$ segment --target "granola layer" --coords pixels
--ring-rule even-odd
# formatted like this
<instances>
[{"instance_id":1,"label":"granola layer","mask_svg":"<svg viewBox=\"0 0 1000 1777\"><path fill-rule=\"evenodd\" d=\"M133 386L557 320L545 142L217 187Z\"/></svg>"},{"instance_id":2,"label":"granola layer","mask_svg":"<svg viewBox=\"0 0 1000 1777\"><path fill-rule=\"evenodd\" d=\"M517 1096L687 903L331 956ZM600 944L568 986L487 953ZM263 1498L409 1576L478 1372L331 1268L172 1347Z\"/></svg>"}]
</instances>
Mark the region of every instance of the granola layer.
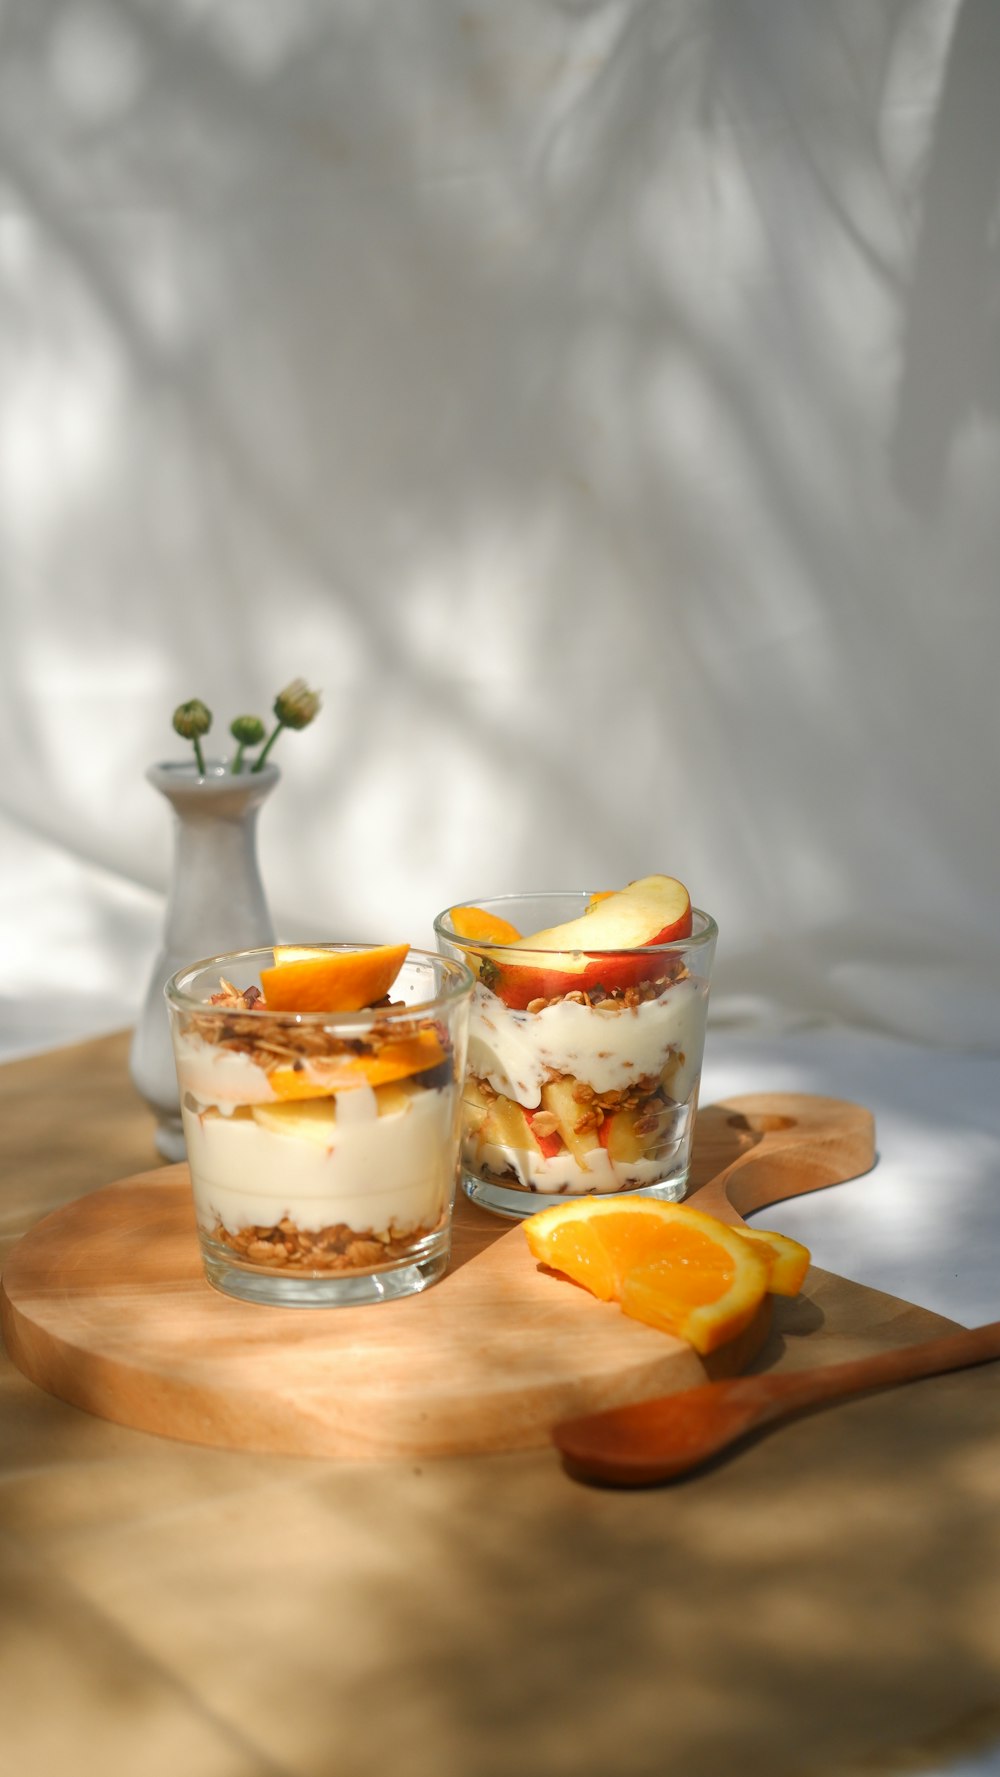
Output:
<instances>
[{"instance_id":1,"label":"granola layer","mask_svg":"<svg viewBox=\"0 0 1000 1777\"><path fill-rule=\"evenodd\" d=\"M446 1213L405 1233L383 1233L373 1229L357 1230L340 1221L315 1230L300 1227L288 1216L275 1226L248 1225L233 1233L218 1218L209 1238L247 1265L290 1272L352 1273L357 1271L367 1274L384 1266L395 1266L413 1254L421 1243L446 1225Z\"/></svg>"}]
</instances>

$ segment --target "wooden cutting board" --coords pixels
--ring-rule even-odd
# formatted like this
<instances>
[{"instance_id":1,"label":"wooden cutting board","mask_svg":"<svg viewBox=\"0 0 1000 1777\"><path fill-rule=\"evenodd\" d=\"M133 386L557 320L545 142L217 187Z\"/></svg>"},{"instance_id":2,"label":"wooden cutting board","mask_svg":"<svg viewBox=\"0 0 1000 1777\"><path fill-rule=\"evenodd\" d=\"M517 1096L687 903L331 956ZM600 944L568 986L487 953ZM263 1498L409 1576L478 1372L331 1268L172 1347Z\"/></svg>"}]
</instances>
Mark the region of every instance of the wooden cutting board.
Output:
<instances>
[{"instance_id":1,"label":"wooden cutting board","mask_svg":"<svg viewBox=\"0 0 1000 1777\"><path fill-rule=\"evenodd\" d=\"M428 1292L400 1302L324 1310L264 1308L235 1301L214 1291L203 1279L187 1167L175 1166L133 1176L84 1196L46 1217L12 1250L0 1287L0 1317L8 1352L26 1377L65 1401L125 1425L200 1444L348 1459L416 1457L516 1449L544 1444L555 1421L608 1406L647 1399L745 1368L768 1338L769 1313L764 1311L745 1337L703 1361L684 1343L632 1320L534 1265L521 1229L460 1200L456 1207L453 1259L447 1276ZM735 1224L752 1209L865 1173L874 1161L874 1125L868 1110L837 1100L801 1095L753 1094L699 1112L690 1202ZM804 1294L814 1293L824 1274L812 1272Z\"/></svg>"}]
</instances>

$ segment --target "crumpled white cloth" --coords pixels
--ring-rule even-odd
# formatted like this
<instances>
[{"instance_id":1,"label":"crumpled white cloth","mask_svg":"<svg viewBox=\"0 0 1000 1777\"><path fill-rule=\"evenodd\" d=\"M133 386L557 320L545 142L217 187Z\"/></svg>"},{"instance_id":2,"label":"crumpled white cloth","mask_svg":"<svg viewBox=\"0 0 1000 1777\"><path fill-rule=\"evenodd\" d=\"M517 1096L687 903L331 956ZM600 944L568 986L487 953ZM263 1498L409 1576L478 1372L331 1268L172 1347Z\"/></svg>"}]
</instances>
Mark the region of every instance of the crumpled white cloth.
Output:
<instances>
[{"instance_id":1,"label":"crumpled white cloth","mask_svg":"<svg viewBox=\"0 0 1000 1777\"><path fill-rule=\"evenodd\" d=\"M140 958L134 908L167 883L169 822L142 769L182 750L168 723L174 704L197 694L215 710L214 740L299 672L324 690L323 715L276 750L285 779L261 818L261 867L284 934L428 939L433 913L457 898L530 887L609 886L658 868L681 876L720 923L715 1012L751 1024L832 1018L936 1045L1000 1049L995 776L1000 747L995 266L988 249L998 161L993 113L1000 13L979 1L862 8L846 0L514 0L391 0L375 9L347 0L219 8L90 0L86 7L18 9L5 19L0 81L0 575L5 605L0 721L10 994L47 993L69 946L87 952L71 991L117 994ZM41 948L19 915L41 845L85 872L50 911Z\"/></svg>"}]
</instances>

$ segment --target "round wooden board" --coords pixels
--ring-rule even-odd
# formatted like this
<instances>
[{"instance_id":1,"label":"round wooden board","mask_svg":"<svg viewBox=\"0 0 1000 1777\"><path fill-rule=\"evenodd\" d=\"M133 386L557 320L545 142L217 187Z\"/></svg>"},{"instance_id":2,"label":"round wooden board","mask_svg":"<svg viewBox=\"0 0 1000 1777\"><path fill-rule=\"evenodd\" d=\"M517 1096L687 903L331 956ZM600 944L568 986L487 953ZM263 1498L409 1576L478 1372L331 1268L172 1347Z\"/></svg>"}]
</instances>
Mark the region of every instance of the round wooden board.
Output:
<instances>
[{"instance_id":1,"label":"round wooden board","mask_svg":"<svg viewBox=\"0 0 1000 1777\"><path fill-rule=\"evenodd\" d=\"M42 1220L13 1250L3 1274L0 1311L8 1352L25 1375L52 1394L108 1419L170 1437L216 1446L351 1459L430 1456L524 1448L545 1443L552 1425L562 1419L671 1392L746 1367L767 1337L768 1315L763 1312L745 1337L703 1361L683 1342L630 1320L619 1309L537 1269L519 1225L500 1221L460 1199L456 1207L452 1264L444 1280L420 1296L368 1307L300 1310L253 1307L218 1294L204 1280L185 1165L133 1176L83 1197ZM873 1119L860 1106L802 1095L751 1095L699 1112L691 1201L734 1222L741 1211L860 1174L873 1163Z\"/></svg>"}]
</instances>

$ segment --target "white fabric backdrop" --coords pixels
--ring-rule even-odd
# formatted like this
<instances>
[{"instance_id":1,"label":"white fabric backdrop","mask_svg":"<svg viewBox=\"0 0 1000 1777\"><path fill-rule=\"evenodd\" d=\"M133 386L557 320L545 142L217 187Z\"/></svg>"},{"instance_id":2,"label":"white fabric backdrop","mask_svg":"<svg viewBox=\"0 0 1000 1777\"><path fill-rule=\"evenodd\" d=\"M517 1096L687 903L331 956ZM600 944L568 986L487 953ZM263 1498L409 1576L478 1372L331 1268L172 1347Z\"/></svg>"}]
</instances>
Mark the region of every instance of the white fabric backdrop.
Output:
<instances>
[{"instance_id":1,"label":"white fabric backdrop","mask_svg":"<svg viewBox=\"0 0 1000 1777\"><path fill-rule=\"evenodd\" d=\"M714 1015L831 1017L944 1044L1000 1047L1000 943L995 912L999 524L996 261L1000 10L988 0L515 0L282 0L92 0L63 4L7 3L0 16L0 553L5 611L2 696L5 991L23 999L61 971L61 989L128 1000L146 963L169 859L168 818L141 768L179 750L169 712L192 694L212 704L218 729L300 671L325 692L316 727L280 743L285 782L261 818L262 872L284 933L426 937L436 908L460 896L524 887L616 883L657 868L682 876L722 927Z\"/></svg>"}]
</instances>

